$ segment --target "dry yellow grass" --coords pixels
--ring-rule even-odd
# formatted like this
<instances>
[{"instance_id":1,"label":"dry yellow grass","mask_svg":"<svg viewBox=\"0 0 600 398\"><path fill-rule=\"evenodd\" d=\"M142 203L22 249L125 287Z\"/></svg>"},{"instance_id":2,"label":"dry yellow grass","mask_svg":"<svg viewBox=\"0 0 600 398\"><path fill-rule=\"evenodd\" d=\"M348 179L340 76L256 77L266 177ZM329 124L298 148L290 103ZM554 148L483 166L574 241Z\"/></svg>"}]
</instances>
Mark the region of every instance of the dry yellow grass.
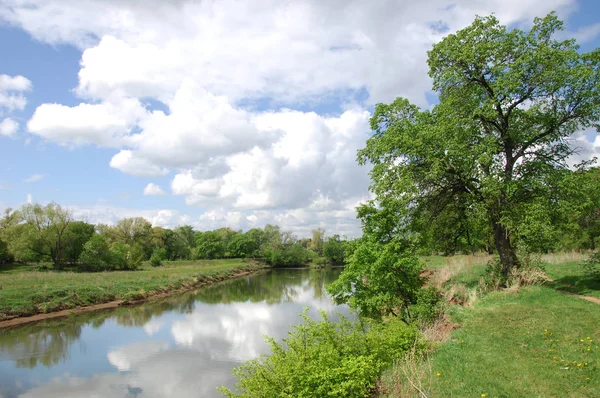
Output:
<instances>
[{"instance_id":1,"label":"dry yellow grass","mask_svg":"<svg viewBox=\"0 0 600 398\"><path fill-rule=\"evenodd\" d=\"M542 263L557 264L562 264L570 262L580 262L585 260L589 257L591 252L587 251L573 251L569 252L564 252L556 253L544 254L540 256Z\"/></svg>"},{"instance_id":2,"label":"dry yellow grass","mask_svg":"<svg viewBox=\"0 0 600 398\"><path fill-rule=\"evenodd\" d=\"M403 360L394 364L393 368L380 379L377 386L377 397L412 398L414 397L427 398L431 395L426 386L431 386L434 378L433 370L431 362L427 355L423 354L416 349L409 351Z\"/></svg>"}]
</instances>

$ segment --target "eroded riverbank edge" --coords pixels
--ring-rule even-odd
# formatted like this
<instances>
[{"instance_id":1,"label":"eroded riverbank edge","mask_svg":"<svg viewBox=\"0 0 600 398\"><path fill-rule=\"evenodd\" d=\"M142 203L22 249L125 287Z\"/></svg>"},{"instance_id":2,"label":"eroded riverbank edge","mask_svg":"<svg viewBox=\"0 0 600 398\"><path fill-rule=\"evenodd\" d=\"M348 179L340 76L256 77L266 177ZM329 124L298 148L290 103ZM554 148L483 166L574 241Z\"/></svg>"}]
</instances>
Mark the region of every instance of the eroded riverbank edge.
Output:
<instances>
[{"instance_id":1,"label":"eroded riverbank edge","mask_svg":"<svg viewBox=\"0 0 600 398\"><path fill-rule=\"evenodd\" d=\"M257 265L255 269L249 270L246 269L240 272L234 272L230 274L217 276L212 281L199 281L186 284L181 288L170 291L157 291L154 293L150 293L142 299L132 300L114 300L102 303L81 306L45 313L23 316L15 315L14 317L0 321L0 330L35 322L51 319L65 317L72 315L104 310L112 309L125 306L133 306L179 294L189 292L199 288L211 285L228 280L256 274L267 271L272 268L265 265Z\"/></svg>"}]
</instances>

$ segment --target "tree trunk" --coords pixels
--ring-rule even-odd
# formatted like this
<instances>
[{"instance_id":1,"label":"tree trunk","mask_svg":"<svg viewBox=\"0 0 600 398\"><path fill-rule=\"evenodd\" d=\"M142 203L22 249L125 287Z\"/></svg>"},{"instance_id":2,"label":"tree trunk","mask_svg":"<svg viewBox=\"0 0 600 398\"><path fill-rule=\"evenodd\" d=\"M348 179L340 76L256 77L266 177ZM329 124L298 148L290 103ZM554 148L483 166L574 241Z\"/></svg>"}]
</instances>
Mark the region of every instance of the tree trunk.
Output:
<instances>
[{"instance_id":1,"label":"tree trunk","mask_svg":"<svg viewBox=\"0 0 600 398\"><path fill-rule=\"evenodd\" d=\"M508 231L498 222L494 222L493 225L494 237L494 241L496 249L500 258L501 268L501 274L504 280L506 279L513 268L518 268L520 265L517 255L510 241L510 237Z\"/></svg>"}]
</instances>

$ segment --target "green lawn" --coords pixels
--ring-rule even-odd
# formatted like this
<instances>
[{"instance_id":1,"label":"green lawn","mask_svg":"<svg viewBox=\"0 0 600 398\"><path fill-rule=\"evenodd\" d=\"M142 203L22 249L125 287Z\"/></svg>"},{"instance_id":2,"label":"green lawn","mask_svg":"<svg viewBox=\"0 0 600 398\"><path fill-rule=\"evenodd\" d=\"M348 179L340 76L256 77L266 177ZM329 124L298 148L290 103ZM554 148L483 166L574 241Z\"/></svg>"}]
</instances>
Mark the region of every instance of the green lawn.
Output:
<instances>
[{"instance_id":1,"label":"green lawn","mask_svg":"<svg viewBox=\"0 0 600 398\"><path fill-rule=\"evenodd\" d=\"M155 268L146 265L136 271L119 271L95 273L88 273L64 271L38 271L38 266L7 266L0 269L0 320L18 316L25 316L117 300L137 300L156 293L172 291L186 287L222 279L239 272L257 270L262 266L239 259L228 259L224 260L210 260L167 262L164 266Z\"/></svg>"},{"instance_id":2,"label":"green lawn","mask_svg":"<svg viewBox=\"0 0 600 398\"><path fill-rule=\"evenodd\" d=\"M409 377L428 397L507 397L600 397L600 306L573 296L563 294L558 290L567 290L580 294L600 297L600 285L584 275L582 264L587 254L555 254L541 257L549 277L555 281L539 286L522 288L517 291L495 291L479 297L472 306L450 306L449 313L451 320L461 326L450 334L449 340L437 346L424 361L407 361L398 364L384 374L380 396L393 397L419 396L415 388L410 387ZM475 288L485 271L485 261L481 261L482 257L456 256L447 258L432 256L423 259L427 266L443 275L440 280L444 289L459 284Z\"/></svg>"},{"instance_id":3,"label":"green lawn","mask_svg":"<svg viewBox=\"0 0 600 398\"><path fill-rule=\"evenodd\" d=\"M549 277L554 280L554 283L549 283L549 285L557 289L579 294L584 295L592 296L600 298L600 281L592 279L584 274L583 265L581 261L571 261L561 264L546 264L546 271Z\"/></svg>"},{"instance_id":4,"label":"green lawn","mask_svg":"<svg viewBox=\"0 0 600 398\"><path fill-rule=\"evenodd\" d=\"M588 397L599 396L600 386L600 306L575 297L565 295L547 287L524 288L517 293L495 292L484 297L472 308L454 307L453 320L462 325L452 335L451 340L441 345L432 358L432 367L434 375L430 388L433 396L478 397L485 393L487 397Z\"/></svg>"}]
</instances>

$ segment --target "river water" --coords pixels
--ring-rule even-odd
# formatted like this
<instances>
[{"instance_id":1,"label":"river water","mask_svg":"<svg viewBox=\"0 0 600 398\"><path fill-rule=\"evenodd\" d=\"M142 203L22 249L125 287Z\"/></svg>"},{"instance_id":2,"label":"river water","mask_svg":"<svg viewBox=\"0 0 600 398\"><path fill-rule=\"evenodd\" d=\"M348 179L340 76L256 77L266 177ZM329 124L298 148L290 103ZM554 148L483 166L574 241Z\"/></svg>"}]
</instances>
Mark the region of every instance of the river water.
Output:
<instances>
[{"instance_id":1,"label":"river water","mask_svg":"<svg viewBox=\"0 0 600 398\"><path fill-rule=\"evenodd\" d=\"M317 317L319 308L331 314L348 314L348 307L335 305L323 288L338 277L340 267L320 270L298 269L275 270L224 282L195 291L139 306L72 316L0 331L0 398L19 397L219 397L216 387L223 385L231 387L235 383L230 369L269 351L263 336L267 335L279 339L286 336L292 325L302 322L299 315L305 307L310 307L310 316Z\"/></svg>"}]
</instances>

